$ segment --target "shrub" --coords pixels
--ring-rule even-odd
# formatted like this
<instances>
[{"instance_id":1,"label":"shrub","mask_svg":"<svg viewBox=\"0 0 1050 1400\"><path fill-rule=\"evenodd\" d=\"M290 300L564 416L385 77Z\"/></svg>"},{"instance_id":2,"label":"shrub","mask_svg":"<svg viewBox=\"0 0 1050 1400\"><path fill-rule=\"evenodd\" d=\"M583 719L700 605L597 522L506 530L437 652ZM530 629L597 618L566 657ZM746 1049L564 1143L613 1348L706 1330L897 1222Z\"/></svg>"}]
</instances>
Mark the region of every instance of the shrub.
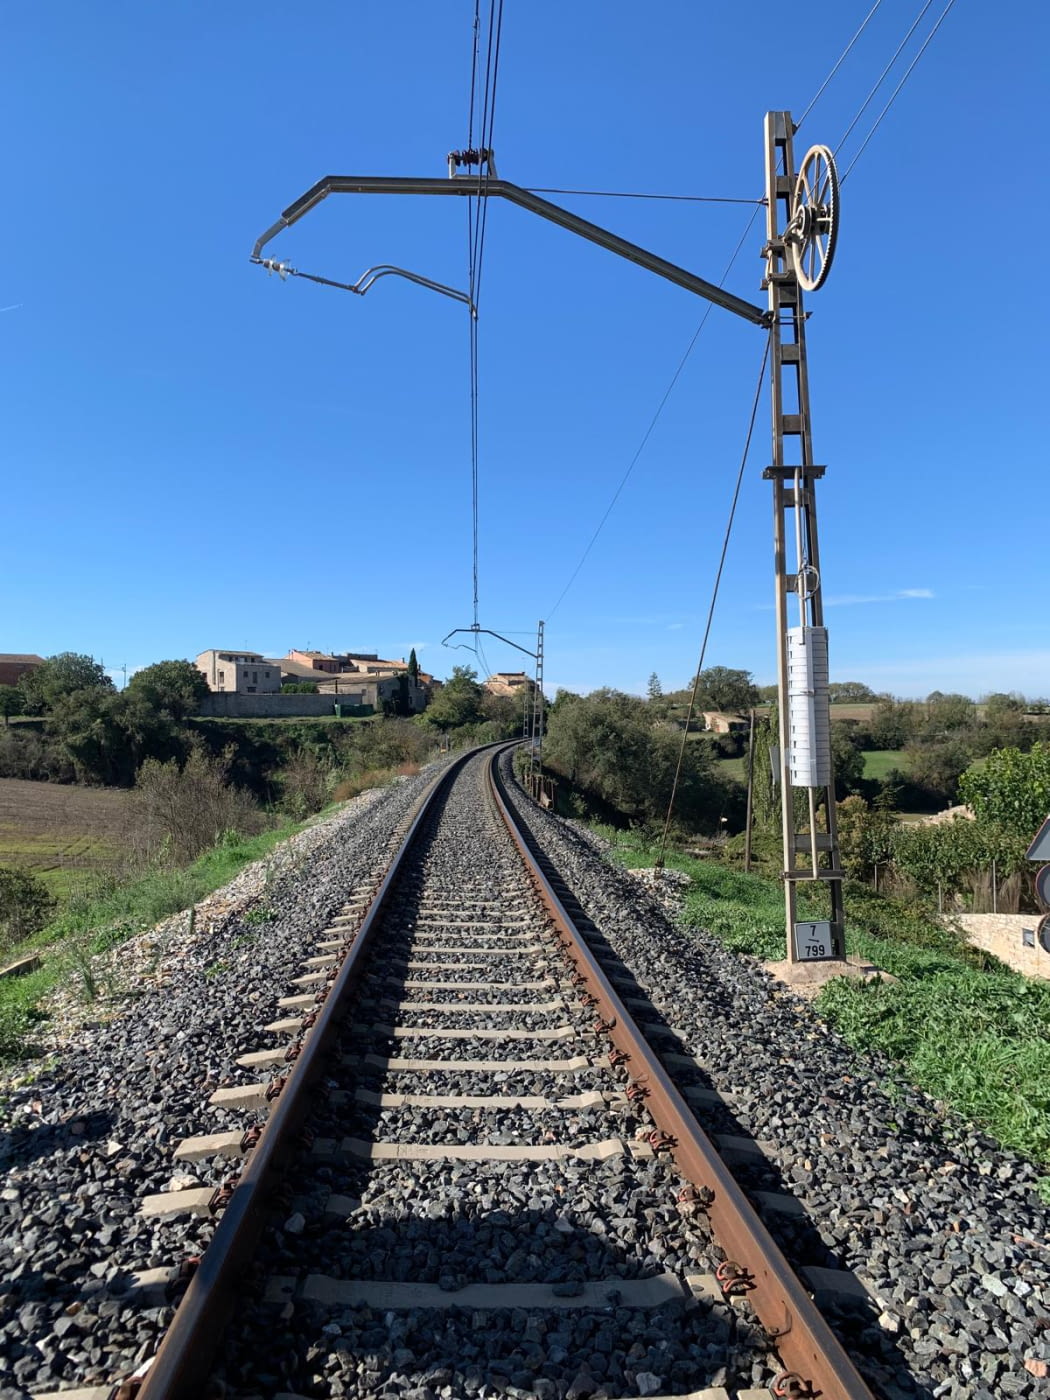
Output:
<instances>
[{"instance_id":1,"label":"shrub","mask_svg":"<svg viewBox=\"0 0 1050 1400\"><path fill-rule=\"evenodd\" d=\"M229 755L214 757L195 746L182 767L174 760L163 763L149 758L140 768L131 802L134 837L145 859L173 865L185 864L216 843L225 832L231 831L247 835L259 832L267 825L267 817L250 795L227 782Z\"/></svg>"},{"instance_id":2,"label":"shrub","mask_svg":"<svg viewBox=\"0 0 1050 1400\"><path fill-rule=\"evenodd\" d=\"M46 925L56 905L55 900L41 881L26 870L18 868L0 868L0 951L11 947Z\"/></svg>"}]
</instances>

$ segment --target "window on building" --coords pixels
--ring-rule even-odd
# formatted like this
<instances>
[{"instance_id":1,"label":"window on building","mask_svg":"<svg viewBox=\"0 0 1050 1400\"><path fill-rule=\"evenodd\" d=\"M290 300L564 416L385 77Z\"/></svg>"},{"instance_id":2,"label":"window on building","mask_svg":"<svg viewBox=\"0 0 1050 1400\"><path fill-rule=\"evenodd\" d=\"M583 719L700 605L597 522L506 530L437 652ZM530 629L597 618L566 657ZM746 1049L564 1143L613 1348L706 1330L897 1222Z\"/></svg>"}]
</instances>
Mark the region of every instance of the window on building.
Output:
<instances>
[{"instance_id":1,"label":"window on building","mask_svg":"<svg viewBox=\"0 0 1050 1400\"><path fill-rule=\"evenodd\" d=\"M256 689L256 686L246 686L246 693L255 693Z\"/></svg>"},{"instance_id":2,"label":"window on building","mask_svg":"<svg viewBox=\"0 0 1050 1400\"><path fill-rule=\"evenodd\" d=\"M269 679L271 673L267 670L264 674L264 675L266 679Z\"/></svg>"},{"instance_id":3,"label":"window on building","mask_svg":"<svg viewBox=\"0 0 1050 1400\"><path fill-rule=\"evenodd\" d=\"M252 680L254 684L257 684L258 678L258 673L253 671L252 676Z\"/></svg>"},{"instance_id":4,"label":"window on building","mask_svg":"<svg viewBox=\"0 0 1050 1400\"><path fill-rule=\"evenodd\" d=\"M220 670L218 673L218 681L223 682L225 678L224 670Z\"/></svg>"},{"instance_id":5,"label":"window on building","mask_svg":"<svg viewBox=\"0 0 1050 1400\"><path fill-rule=\"evenodd\" d=\"M1023 946L1028 947L1035 947L1035 929L1022 929Z\"/></svg>"}]
</instances>

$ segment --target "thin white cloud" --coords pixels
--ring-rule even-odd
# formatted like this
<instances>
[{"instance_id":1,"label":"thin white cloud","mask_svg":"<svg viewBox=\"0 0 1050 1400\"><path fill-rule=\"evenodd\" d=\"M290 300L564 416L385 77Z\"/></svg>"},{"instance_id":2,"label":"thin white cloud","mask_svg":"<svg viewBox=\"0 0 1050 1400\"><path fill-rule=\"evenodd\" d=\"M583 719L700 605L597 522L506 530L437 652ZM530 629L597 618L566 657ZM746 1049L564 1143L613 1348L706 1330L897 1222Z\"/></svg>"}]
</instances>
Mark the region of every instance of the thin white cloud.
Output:
<instances>
[{"instance_id":1,"label":"thin white cloud","mask_svg":"<svg viewBox=\"0 0 1050 1400\"><path fill-rule=\"evenodd\" d=\"M932 589L925 588L900 589L893 593L878 595L866 595L850 594L828 597L824 599L825 606L846 606L885 603L904 600L931 599L936 596Z\"/></svg>"},{"instance_id":2,"label":"thin white cloud","mask_svg":"<svg viewBox=\"0 0 1050 1400\"><path fill-rule=\"evenodd\" d=\"M21 303L17 303L0 308L0 314L19 309L25 304Z\"/></svg>"},{"instance_id":3,"label":"thin white cloud","mask_svg":"<svg viewBox=\"0 0 1050 1400\"><path fill-rule=\"evenodd\" d=\"M667 630L680 630L684 628L685 624L681 622L676 622L674 623L668 624Z\"/></svg>"},{"instance_id":4,"label":"thin white cloud","mask_svg":"<svg viewBox=\"0 0 1050 1400\"><path fill-rule=\"evenodd\" d=\"M863 664L864 679L878 689L900 694L924 695L935 689L958 692L974 696L996 691L1019 691L1030 696L1041 696L1050 693L1050 650L1034 649L963 654L946 657L923 657ZM860 664L851 668L860 673Z\"/></svg>"}]
</instances>

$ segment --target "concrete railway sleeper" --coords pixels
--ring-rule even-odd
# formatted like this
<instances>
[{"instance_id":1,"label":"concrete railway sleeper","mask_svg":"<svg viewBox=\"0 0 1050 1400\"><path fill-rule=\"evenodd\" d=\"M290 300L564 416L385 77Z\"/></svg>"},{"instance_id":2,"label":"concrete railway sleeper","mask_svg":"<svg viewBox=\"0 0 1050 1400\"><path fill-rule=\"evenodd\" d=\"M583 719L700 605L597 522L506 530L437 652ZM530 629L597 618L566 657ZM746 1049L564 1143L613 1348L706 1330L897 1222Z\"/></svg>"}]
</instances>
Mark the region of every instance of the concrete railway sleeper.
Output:
<instances>
[{"instance_id":1,"label":"concrete railway sleeper","mask_svg":"<svg viewBox=\"0 0 1050 1400\"><path fill-rule=\"evenodd\" d=\"M679 1090L518 831L500 788L496 754L454 763L421 799L400 849L374 890L353 896L326 928L257 1047L241 1055L239 1082L218 1086L210 1100L219 1131L185 1138L173 1155L198 1173L195 1184L146 1197L140 1209L159 1218L195 1214L218 1222L203 1256L175 1271L181 1300L158 1352L113 1392L121 1400L199 1400L210 1395L249 1397L535 1395L544 1400L592 1395L821 1396L855 1400L871 1395L799 1279L794 1275L689 1107L704 1088ZM133 1282L148 1293L171 1283L171 1268L145 1271ZM70 1394L107 1397L109 1386Z\"/></svg>"}]
</instances>

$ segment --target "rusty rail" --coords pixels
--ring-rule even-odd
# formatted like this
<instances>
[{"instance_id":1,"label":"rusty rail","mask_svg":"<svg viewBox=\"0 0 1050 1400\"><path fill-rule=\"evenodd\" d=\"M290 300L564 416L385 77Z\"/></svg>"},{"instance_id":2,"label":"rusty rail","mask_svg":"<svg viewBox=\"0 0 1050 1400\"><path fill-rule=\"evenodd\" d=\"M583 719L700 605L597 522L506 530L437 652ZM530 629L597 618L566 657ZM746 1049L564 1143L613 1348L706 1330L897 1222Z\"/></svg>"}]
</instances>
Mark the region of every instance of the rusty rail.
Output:
<instances>
[{"instance_id":1,"label":"rusty rail","mask_svg":"<svg viewBox=\"0 0 1050 1400\"><path fill-rule=\"evenodd\" d=\"M700 1191L717 1244L739 1270L736 1279L772 1341L794 1388L782 1393L819 1396L826 1400L873 1400L872 1394L763 1224L634 1021L577 929L510 813L497 770L499 756L495 754L488 771L491 794L553 922L558 939L583 978L608 1035L622 1057L627 1076L645 1091L645 1104L684 1178Z\"/></svg>"},{"instance_id":2,"label":"rusty rail","mask_svg":"<svg viewBox=\"0 0 1050 1400\"><path fill-rule=\"evenodd\" d=\"M477 750L473 750L453 762L422 798L399 849L394 856L324 1002L238 1180L209 1245L201 1259L157 1353L138 1390L136 1400L199 1400L208 1395L207 1378L227 1319L244 1286L251 1256L264 1227L270 1194L283 1167L294 1153L311 1092L339 1032L346 1001L360 982L376 927L394 882L428 812Z\"/></svg>"}]
</instances>

